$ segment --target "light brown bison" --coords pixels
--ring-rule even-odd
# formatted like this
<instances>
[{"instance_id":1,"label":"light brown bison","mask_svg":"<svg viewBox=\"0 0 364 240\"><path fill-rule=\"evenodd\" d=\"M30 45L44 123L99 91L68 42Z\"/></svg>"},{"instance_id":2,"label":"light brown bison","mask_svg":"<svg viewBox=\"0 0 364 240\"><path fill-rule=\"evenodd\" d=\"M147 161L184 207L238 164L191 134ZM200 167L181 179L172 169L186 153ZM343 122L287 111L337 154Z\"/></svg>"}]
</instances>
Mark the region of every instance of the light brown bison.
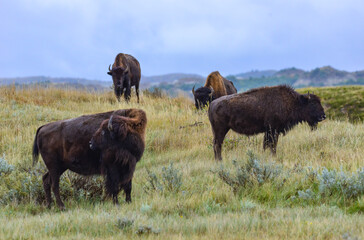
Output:
<instances>
[{"instance_id":1,"label":"light brown bison","mask_svg":"<svg viewBox=\"0 0 364 240\"><path fill-rule=\"evenodd\" d=\"M194 96L195 101L195 105L197 109L200 109L206 106L207 104L216 99L223 96L233 94L238 92L232 82L222 77L218 71L214 72L210 73L206 80L205 86L199 88L195 90L195 86L193 87L192 92Z\"/></svg>"},{"instance_id":2,"label":"light brown bison","mask_svg":"<svg viewBox=\"0 0 364 240\"><path fill-rule=\"evenodd\" d=\"M139 104L139 87L141 75L141 71L139 62L132 56L124 53L119 53L116 57L111 69L109 64L109 70L108 74L112 76L114 87L114 92L119 102L120 98L123 94L125 89L124 97L127 102L130 100L131 90L131 86L135 86L136 93L138 102Z\"/></svg>"},{"instance_id":3,"label":"light brown bison","mask_svg":"<svg viewBox=\"0 0 364 240\"><path fill-rule=\"evenodd\" d=\"M51 204L51 187L52 189L58 206L63 209L64 205L60 197L59 190L59 184L60 176L68 169L79 174L86 175L103 174L106 179L106 191L113 197L114 203L118 203L117 196L120 188L123 188L126 194L126 201L130 203L131 197L132 179L136 164L141 158L143 154L145 145L144 138L147 121L146 115L144 111L137 109L127 109L90 115L86 115L76 118L58 121L46 124L38 128L33 145L33 166L37 161L40 152L48 171L43 177L43 185L46 195L46 200L49 208Z\"/></svg>"},{"instance_id":4,"label":"light brown bison","mask_svg":"<svg viewBox=\"0 0 364 240\"><path fill-rule=\"evenodd\" d=\"M222 97L212 102L209 107L208 114L212 129L214 138L213 142L215 158L217 160L222 160L221 153L221 146L225 136L230 129L238 133L248 135L254 135L260 133L264 133L264 140L263 149L270 148L273 154L275 154L279 135L280 133L284 134L299 123L306 122L313 128L317 127L317 123L325 119L326 117L322 106L319 97L313 94L299 94L290 87L283 85L272 87L264 87L251 90L246 92Z\"/></svg>"}]
</instances>

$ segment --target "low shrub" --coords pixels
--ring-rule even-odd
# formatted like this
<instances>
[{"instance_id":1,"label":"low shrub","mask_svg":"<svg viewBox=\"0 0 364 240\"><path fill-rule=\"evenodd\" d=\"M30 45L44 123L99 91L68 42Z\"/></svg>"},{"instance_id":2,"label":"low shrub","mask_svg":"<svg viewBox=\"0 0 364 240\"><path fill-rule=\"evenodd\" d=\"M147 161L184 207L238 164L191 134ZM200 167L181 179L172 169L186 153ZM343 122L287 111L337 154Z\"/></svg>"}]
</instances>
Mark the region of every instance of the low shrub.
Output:
<instances>
[{"instance_id":1,"label":"low shrub","mask_svg":"<svg viewBox=\"0 0 364 240\"><path fill-rule=\"evenodd\" d=\"M151 89L147 89L143 90L143 95L144 95L150 98L163 98L167 96L165 92L160 88L155 88Z\"/></svg>"},{"instance_id":2,"label":"low shrub","mask_svg":"<svg viewBox=\"0 0 364 240\"><path fill-rule=\"evenodd\" d=\"M235 174L231 174L229 170L226 170L222 164L217 171L212 171L218 174L219 178L222 180L232 188L234 193L238 192L242 189L246 188L250 188L254 186L260 186L265 183L270 182L276 179L280 175L281 171L281 167L273 163L261 163L251 151L248 152L248 162L239 162L234 159L233 163Z\"/></svg>"},{"instance_id":3,"label":"low shrub","mask_svg":"<svg viewBox=\"0 0 364 240\"><path fill-rule=\"evenodd\" d=\"M140 235L151 234L159 234L160 232L160 230L155 229L151 226L148 226L143 225L139 226L136 232L136 234Z\"/></svg>"},{"instance_id":4,"label":"low shrub","mask_svg":"<svg viewBox=\"0 0 364 240\"><path fill-rule=\"evenodd\" d=\"M322 172L317 176L319 187L319 193L324 196L339 195L343 195L347 199L354 199L364 194L364 168L360 168L355 172L350 174L345 172L341 169L340 171L336 170L330 170L323 168Z\"/></svg>"},{"instance_id":5,"label":"low shrub","mask_svg":"<svg viewBox=\"0 0 364 240\"><path fill-rule=\"evenodd\" d=\"M134 220L133 220L126 218L121 218L120 220L120 217L117 221L116 226L120 229L124 231L130 231L134 223Z\"/></svg>"},{"instance_id":6,"label":"low shrub","mask_svg":"<svg viewBox=\"0 0 364 240\"><path fill-rule=\"evenodd\" d=\"M4 154L2 158L0 158L0 176L3 175L11 173L14 170L14 166L10 164L7 163L5 159L5 155Z\"/></svg>"},{"instance_id":7,"label":"low shrub","mask_svg":"<svg viewBox=\"0 0 364 240\"><path fill-rule=\"evenodd\" d=\"M155 173L150 171L147 168L147 180L144 185L143 188L145 192L149 194L156 191L163 192L177 192L181 189L182 183L182 173L177 169L173 167L173 163L169 163L171 164L167 167L162 167L162 172L161 177L158 177Z\"/></svg>"},{"instance_id":8,"label":"low shrub","mask_svg":"<svg viewBox=\"0 0 364 240\"><path fill-rule=\"evenodd\" d=\"M33 202L39 204L45 202L45 196L42 179L43 174L47 171L44 165L38 165L33 168L25 167L20 165L15 167L11 165L7 164L5 160L1 159L0 164L1 169L0 176L0 205L26 203ZM100 201L104 193L103 186L103 178L99 176L91 177L85 177L69 171L64 173L60 181L60 192L63 200L73 199L78 200L85 199L83 200Z\"/></svg>"}]
</instances>

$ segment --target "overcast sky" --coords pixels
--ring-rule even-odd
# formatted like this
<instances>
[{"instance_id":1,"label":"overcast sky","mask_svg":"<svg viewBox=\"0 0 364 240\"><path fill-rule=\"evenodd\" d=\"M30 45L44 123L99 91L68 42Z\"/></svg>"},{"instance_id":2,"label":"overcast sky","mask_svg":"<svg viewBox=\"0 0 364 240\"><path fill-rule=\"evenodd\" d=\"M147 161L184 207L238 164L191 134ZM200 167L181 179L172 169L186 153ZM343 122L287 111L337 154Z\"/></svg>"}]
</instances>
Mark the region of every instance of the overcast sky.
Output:
<instances>
[{"instance_id":1,"label":"overcast sky","mask_svg":"<svg viewBox=\"0 0 364 240\"><path fill-rule=\"evenodd\" d=\"M110 76L106 74L108 65L112 64L117 53L121 52L130 54L137 58L141 64L142 74L147 76L178 72L206 75L218 69L223 75L240 73L252 70L280 69L294 66L306 70L325 65L330 65L338 69L351 71L364 69L364 0L208 0L204 1L192 0L177 1L169 0L142 1L138 0L119 1L73 0L0 0L0 77L17 77L41 75L56 77L79 77L91 79L110 80Z\"/></svg>"}]
</instances>

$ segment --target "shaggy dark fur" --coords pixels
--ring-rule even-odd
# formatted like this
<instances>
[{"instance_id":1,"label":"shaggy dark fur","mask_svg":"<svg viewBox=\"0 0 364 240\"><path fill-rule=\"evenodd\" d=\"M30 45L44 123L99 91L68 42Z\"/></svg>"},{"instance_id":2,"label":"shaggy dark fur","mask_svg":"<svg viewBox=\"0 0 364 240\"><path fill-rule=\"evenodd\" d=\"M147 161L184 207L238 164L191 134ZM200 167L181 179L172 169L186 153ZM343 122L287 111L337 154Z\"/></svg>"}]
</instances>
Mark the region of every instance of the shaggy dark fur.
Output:
<instances>
[{"instance_id":1,"label":"shaggy dark fur","mask_svg":"<svg viewBox=\"0 0 364 240\"><path fill-rule=\"evenodd\" d=\"M125 93L124 97L127 102L130 100L131 90L131 86L135 86L136 93L139 104L139 87L141 75L141 71L139 62L132 56L127 54L119 53L116 57L111 70L109 65L109 70L108 74L112 76L114 87L114 91L116 96L119 101L125 90Z\"/></svg>"},{"instance_id":2,"label":"shaggy dark fur","mask_svg":"<svg viewBox=\"0 0 364 240\"><path fill-rule=\"evenodd\" d=\"M319 98L313 94L307 94L301 95L288 86L282 85L273 87L265 87L251 90L244 93L230 95L219 98L211 103L208 112L209 119L211 124L214 137L214 151L216 160L222 160L221 153L221 146L227 132L231 129L236 132L247 135L254 135L260 133L265 133L263 149L269 147L274 154L276 153L276 148L280 132L284 134L300 122L306 122L314 129L318 123L326 118L324 111Z\"/></svg>"},{"instance_id":3,"label":"shaggy dark fur","mask_svg":"<svg viewBox=\"0 0 364 240\"><path fill-rule=\"evenodd\" d=\"M134 114L128 117L114 116L109 119L104 121L91 139L90 144L91 149L101 151L101 173L106 175L106 190L112 197L115 204L118 204L118 199L117 197L120 190L120 187L123 188L126 194L126 202L131 202L131 191L132 185L131 183L136 164L141 158L143 154L145 146L144 138L145 134L145 129L147 121L145 111L139 110L134 112Z\"/></svg>"},{"instance_id":4,"label":"shaggy dark fur","mask_svg":"<svg viewBox=\"0 0 364 240\"><path fill-rule=\"evenodd\" d=\"M195 101L195 105L197 109L200 109L204 107L209 103L214 100L222 96L233 94L238 92L232 82L222 77L218 71L214 72L210 73L206 80L205 85L204 87L201 87L196 90L195 91L193 86L192 92L194 96Z\"/></svg>"},{"instance_id":5,"label":"shaggy dark fur","mask_svg":"<svg viewBox=\"0 0 364 240\"><path fill-rule=\"evenodd\" d=\"M84 175L105 174L108 179L108 171L103 169L104 164L102 160L109 154L110 150L106 150L106 147L100 148L93 150L90 149L90 141L93 136L98 130L112 115L114 119L123 118L126 123L126 137L130 132L134 132L133 128L145 128L146 122L146 118L145 114L142 110L134 109L128 109L124 110L118 110L114 112L108 112L90 115L86 115L76 118L49 123L38 128L33 145L33 166L37 161L40 152L48 171L43 177L43 185L46 195L46 200L49 208L51 204L51 188L53 190L58 206L63 209L64 205L60 197L59 190L59 180L61 175L68 169L72 171ZM117 145L113 142L110 147L116 150L119 147L124 150L130 145L127 137ZM130 202L131 181L127 183L122 184L127 196L126 200ZM131 153L135 159L139 160L142 153L138 152L132 148ZM123 159L123 162L129 164L129 158L124 158L119 154L117 159ZM134 116L144 116L140 121ZM144 135L139 137L143 140L143 150L144 148ZM121 171L119 176L124 176L125 172ZM131 161L135 160L130 157ZM114 180L106 180L109 182Z\"/></svg>"}]
</instances>

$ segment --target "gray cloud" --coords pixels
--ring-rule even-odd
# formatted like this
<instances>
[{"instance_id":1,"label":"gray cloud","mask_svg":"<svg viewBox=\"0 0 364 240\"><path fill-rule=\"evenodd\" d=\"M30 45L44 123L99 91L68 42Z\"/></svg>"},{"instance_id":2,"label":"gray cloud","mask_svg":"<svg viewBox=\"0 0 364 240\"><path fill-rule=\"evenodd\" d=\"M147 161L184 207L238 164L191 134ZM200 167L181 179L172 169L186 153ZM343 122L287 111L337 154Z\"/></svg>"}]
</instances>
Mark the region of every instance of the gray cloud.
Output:
<instances>
[{"instance_id":1,"label":"gray cloud","mask_svg":"<svg viewBox=\"0 0 364 240\"><path fill-rule=\"evenodd\" d=\"M224 74L241 72L256 69L282 68L294 66L306 69L329 64L335 67L349 70L364 69L364 63L362 59L364 36L362 32L364 25L364 15L360 13L364 6L364 2L353 0L343 1L307 0L233 1L170 1L166 0L150 1L93 1L71 0L58 1L54 0L23 1L4 3L5 7L0 10L1 46L0 72L5 76L43 75L84 77L109 80L105 72L109 63L111 63L118 52L132 53L141 61L143 74L148 75L176 72L191 72L205 74L218 69Z\"/></svg>"}]
</instances>

